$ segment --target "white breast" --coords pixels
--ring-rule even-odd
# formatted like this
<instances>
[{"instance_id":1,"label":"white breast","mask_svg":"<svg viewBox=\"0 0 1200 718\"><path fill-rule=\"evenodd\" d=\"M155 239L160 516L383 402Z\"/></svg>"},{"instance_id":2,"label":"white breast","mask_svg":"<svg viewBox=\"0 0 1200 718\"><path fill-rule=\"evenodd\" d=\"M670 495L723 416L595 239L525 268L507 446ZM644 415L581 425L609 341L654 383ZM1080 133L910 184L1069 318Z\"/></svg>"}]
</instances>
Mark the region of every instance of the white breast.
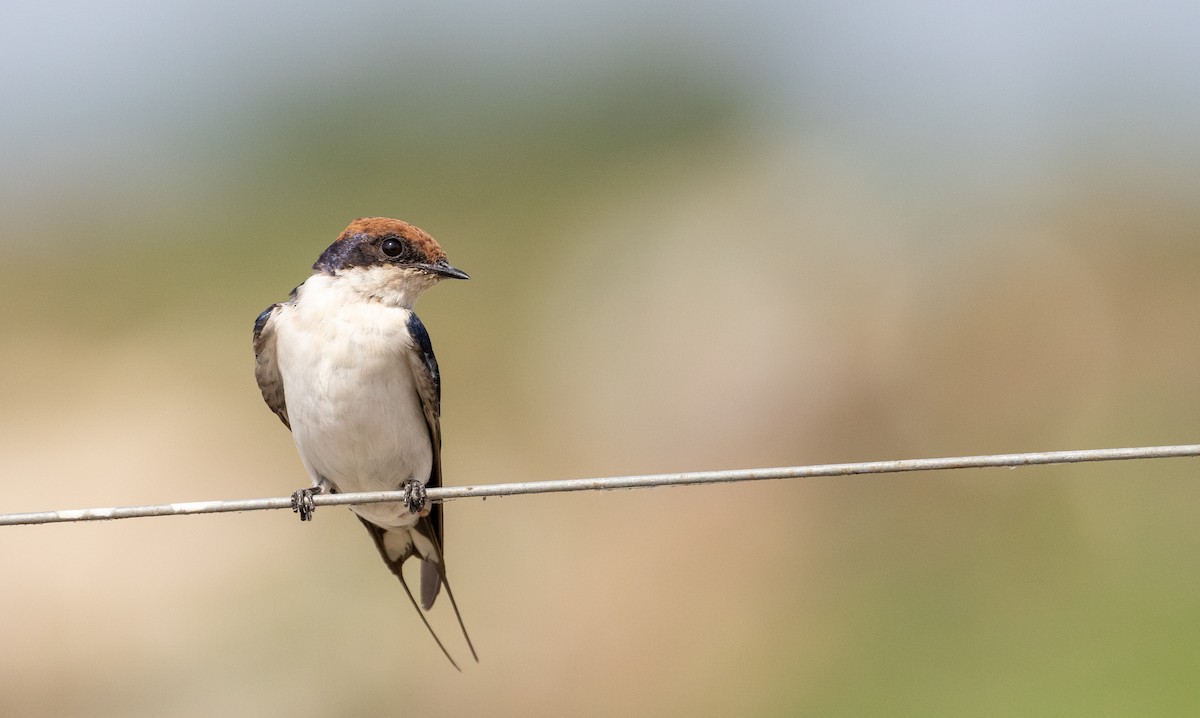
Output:
<instances>
[{"instance_id":1,"label":"white breast","mask_svg":"<svg viewBox=\"0 0 1200 718\"><path fill-rule=\"evenodd\" d=\"M315 274L305 285L296 304L285 305L276 319L277 354L293 436L303 463L315 482L322 477L343 492L397 489L410 478L427 481L432 467L432 450L423 410L405 353L415 351L407 326L411 311L401 307L389 307L339 285L335 278ZM413 520L395 505L366 505L354 510L382 525L410 525Z\"/></svg>"}]
</instances>

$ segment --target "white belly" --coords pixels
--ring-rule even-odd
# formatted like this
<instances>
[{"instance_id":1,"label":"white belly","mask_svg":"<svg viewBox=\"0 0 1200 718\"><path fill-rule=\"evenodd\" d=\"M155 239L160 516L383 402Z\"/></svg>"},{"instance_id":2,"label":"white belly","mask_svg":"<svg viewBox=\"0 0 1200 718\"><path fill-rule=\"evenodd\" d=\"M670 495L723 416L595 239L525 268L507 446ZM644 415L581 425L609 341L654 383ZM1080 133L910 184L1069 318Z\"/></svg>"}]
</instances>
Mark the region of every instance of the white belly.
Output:
<instances>
[{"instance_id":1,"label":"white belly","mask_svg":"<svg viewBox=\"0 0 1200 718\"><path fill-rule=\"evenodd\" d=\"M277 354L293 436L304 465L314 481L326 480L341 492L394 490L410 479L427 482L432 466L432 451L426 421L405 353L415 350L407 330L408 310L361 302L326 306L318 300L303 308L293 306L281 314L277 327ZM355 512L385 527L411 526L416 518L397 504L374 504L352 507ZM318 297L305 295L301 304Z\"/></svg>"}]
</instances>

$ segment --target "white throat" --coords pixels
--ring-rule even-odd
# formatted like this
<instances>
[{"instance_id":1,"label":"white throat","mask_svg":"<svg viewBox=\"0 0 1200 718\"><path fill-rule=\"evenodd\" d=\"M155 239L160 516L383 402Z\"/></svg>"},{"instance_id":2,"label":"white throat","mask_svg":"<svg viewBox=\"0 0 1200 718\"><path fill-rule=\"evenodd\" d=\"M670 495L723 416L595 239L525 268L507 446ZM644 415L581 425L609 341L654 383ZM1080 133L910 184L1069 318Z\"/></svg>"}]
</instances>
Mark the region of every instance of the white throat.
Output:
<instances>
[{"instance_id":1,"label":"white throat","mask_svg":"<svg viewBox=\"0 0 1200 718\"><path fill-rule=\"evenodd\" d=\"M311 291L341 295L344 301L366 300L378 302L388 307L412 309L419 296L439 281L438 276L422 270L385 265L368 266L340 270L332 275L318 273L310 277L304 284L301 293Z\"/></svg>"}]
</instances>

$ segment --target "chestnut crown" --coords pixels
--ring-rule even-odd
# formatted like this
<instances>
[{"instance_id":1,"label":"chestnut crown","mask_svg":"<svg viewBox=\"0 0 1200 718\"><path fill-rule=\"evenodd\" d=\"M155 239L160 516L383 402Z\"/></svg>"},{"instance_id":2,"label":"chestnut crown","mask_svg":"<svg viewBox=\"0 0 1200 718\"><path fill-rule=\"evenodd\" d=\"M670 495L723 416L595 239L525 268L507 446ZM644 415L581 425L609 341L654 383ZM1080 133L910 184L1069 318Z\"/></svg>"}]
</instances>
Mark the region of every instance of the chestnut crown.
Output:
<instances>
[{"instance_id":1,"label":"chestnut crown","mask_svg":"<svg viewBox=\"0 0 1200 718\"><path fill-rule=\"evenodd\" d=\"M312 268L327 274L334 274L342 270L361 267L394 266L419 270L442 277L464 279L469 278L467 274L449 265L444 251L432 236L415 226L399 220L380 217L370 217L355 219L320 256Z\"/></svg>"}]
</instances>

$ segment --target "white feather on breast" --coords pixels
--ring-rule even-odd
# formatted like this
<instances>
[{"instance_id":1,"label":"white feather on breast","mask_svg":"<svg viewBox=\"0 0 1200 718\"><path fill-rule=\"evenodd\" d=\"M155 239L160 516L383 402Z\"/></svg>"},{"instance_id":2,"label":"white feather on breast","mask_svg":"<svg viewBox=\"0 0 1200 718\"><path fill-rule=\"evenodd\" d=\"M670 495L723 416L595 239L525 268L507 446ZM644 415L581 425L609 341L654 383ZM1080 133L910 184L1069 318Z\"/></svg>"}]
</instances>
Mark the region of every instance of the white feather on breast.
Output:
<instances>
[{"instance_id":1,"label":"white feather on breast","mask_svg":"<svg viewBox=\"0 0 1200 718\"><path fill-rule=\"evenodd\" d=\"M352 287L326 275L313 275L300 290L297 302L283 306L276 320L277 354L293 436L303 463L315 482L323 477L341 492L392 490L411 478L427 481L432 467L432 451L423 410L405 353L415 350L407 326L411 310L367 299ZM396 504L351 507L359 514L383 526L410 526L416 519Z\"/></svg>"}]
</instances>

